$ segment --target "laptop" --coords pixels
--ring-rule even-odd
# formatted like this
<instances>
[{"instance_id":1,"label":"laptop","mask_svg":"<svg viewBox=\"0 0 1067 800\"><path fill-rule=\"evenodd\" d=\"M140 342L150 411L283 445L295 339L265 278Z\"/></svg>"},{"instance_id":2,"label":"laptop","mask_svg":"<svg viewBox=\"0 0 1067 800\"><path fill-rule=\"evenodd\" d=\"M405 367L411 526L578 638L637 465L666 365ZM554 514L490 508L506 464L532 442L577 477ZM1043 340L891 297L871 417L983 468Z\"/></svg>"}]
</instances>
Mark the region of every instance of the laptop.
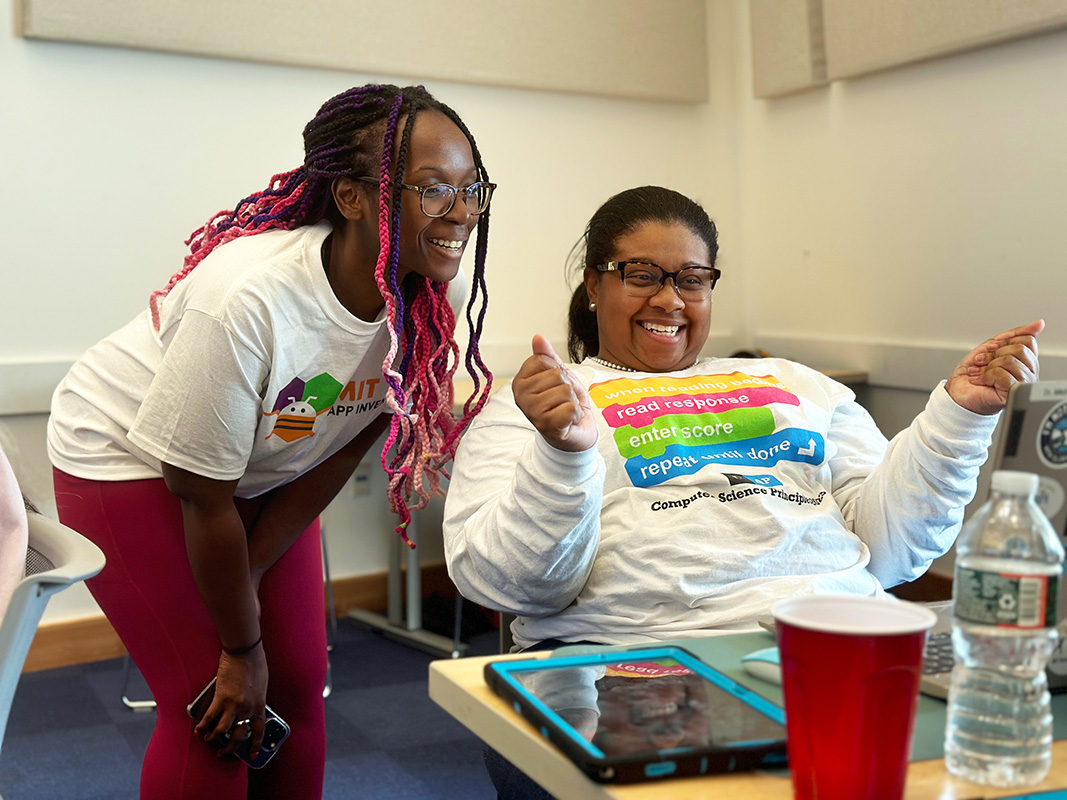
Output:
<instances>
[{"instance_id":1,"label":"laptop","mask_svg":"<svg viewBox=\"0 0 1067 800\"><path fill-rule=\"evenodd\" d=\"M1067 548L1067 380L1015 384L1011 389L992 450L993 454L982 468L977 494L968 511L978 508L987 499L992 472L999 470L1012 470L1036 473L1039 478L1038 502ZM950 603L937 604L938 622L929 635L921 691L931 696L946 698L953 660L950 634L952 609ZM1060 642L1046 670L1050 692L1067 691L1067 598L1067 581L1062 581L1060 597Z\"/></svg>"}]
</instances>

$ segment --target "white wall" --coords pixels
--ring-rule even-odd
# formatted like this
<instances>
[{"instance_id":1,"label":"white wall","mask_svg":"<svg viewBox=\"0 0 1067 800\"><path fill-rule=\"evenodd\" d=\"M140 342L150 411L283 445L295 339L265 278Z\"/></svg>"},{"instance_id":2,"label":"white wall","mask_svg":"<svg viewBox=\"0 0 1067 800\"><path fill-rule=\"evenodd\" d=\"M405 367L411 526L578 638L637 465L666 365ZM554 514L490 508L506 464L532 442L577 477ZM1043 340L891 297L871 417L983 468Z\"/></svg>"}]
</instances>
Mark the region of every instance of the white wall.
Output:
<instances>
[{"instance_id":1,"label":"white wall","mask_svg":"<svg viewBox=\"0 0 1067 800\"><path fill-rule=\"evenodd\" d=\"M1043 378L1067 378L1067 319L1061 310L1067 293L1067 95L1067 30L888 71L775 100L753 100L747 10L736 15L740 237L744 244L745 333L756 346L812 364L868 369L873 383L861 392L861 400L890 437L921 411L929 391L976 343L1005 329L1043 316L1048 326L1040 339ZM934 564L941 572L952 572L952 552ZM976 505L986 496L988 475L979 484Z\"/></svg>"},{"instance_id":2,"label":"white wall","mask_svg":"<svg viewBox=\"0 0 1067 800\"><path fill-rule=\"evenodd\" d=\"M522 361L531 334L540 330L562 345L566 299L564 259L595 207L614 191L649 181L668 185L701 199L721 226L724 279L717 292L710 353L752 344L817 365L867 368L880 386L928 390L972 345L1003 328L1043 315L1050 325L1042 340L1044 377L1067 377L1067 324L1058 309L1067 293L1063 211L1067 206L1067 31L874 75L772 102L752 99L746 0L708 0L711 100L696 107L426 82L428 87L460 112L474 131L499 192L494 205L488 272L490 305L482 351L502 376ZM6 192L0 194L5 300L0 318L0 365L69 360L138 311L182 260L182 240L209 215L262 186L270 174L300 162L300 130L323 99L349 86L389 76L361 75L21 40L0 32L0 154ZM384 570L392 520L381 501L382 477L375 474L368 499L344 491L326 515L334 577ZM40 413L2 420L22 452L34 481L48 483ZM84 598L68 592L52 601L50 619L93 612ZM424 524L423 559L440 560L434 512ZM907 393L904 400L921 407L921 396ZM18 367L0 374L17 383Z\"/></svg>"},{"instance_id":3,"label":"white wall","mask_svg":"<svg viewBox=\"0 0 1067 800\"><path fill-rule=\"evenodd\" d=\"M9 28L0 32L0 155L5 192L0 193L0 228L5 246L0 259L5 280L0 339L0 398L14 395L36 364L69 361L141 310L148 298L182 264L184 238L216 211L263 187L271 175L302 161L301 129L323 100L351 86L372 81L413 82L392 77L275 66L20 39ZM692 105L643 102L425 81L427 88L459 111L475 135L492 178L497 183L487 271L490 301L482 348L489 366L504 376L523 360L532 334L540 330L562 347L569 287L564 271L565 258L594 209L613 192L646 182L667 185L700 198L725 229L733 231L736 188L731 156L732 120L711 107L732 102L732 7L718 10L731 22L713 37L712 104ZM374 475L371 496L357 499L347 489L326 515L333 577L383 571L394 523L383 503L383 477ZM49 475L43 444L47 389L36 388L36 406L0 422L20 451L25 479L35 496L47 495ZM717 315L712 346L724 351L739 341L740 302ZM87 594L78 589L51 601L49 620L96 612ZM424 526L423 559L441 561L432 513ZM725 287L720 302L736 301L740 286ZM0 18L12 18L12 0L0 0ZM723 246L737 241L729 232Z\"/></svg>"},{"instance_id":4,"label":"white wall","mask_svg":"<svg viewBox=\"0 0 1067 800\"><path fill-rule=\"evenodd\" d=\"M1067 283L1064 213L1067 203L1067 30L892 70L769 102L753 100L747 13L739 13L737 21L741 240L744 244L746 326L756 345L810 360L861 362L881 384L928 388L969 349L988 336L1041 316L1049 323L1041 341L1046 377L1067 377L1067 321L1062 312Z\"/></svg>"}]
</instances>

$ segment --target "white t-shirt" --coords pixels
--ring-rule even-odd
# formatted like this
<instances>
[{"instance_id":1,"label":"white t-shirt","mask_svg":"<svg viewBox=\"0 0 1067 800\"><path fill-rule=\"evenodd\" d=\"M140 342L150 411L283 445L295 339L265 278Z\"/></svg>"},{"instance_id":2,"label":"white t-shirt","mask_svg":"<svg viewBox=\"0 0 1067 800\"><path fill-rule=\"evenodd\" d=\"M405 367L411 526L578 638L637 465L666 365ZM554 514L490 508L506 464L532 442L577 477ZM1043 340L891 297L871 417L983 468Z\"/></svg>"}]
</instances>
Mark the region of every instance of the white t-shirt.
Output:
<instances>
[{"instance_id":1,"label":"white t-shirt","mask_svg":"<svg viewBox=\"0 0 1067 800\"><path fill-rule=\"evenodd\" d=\"M251 498L291 480L330 457L387 408L382 363L389 349L389 336L383 315L370 324L352 315L335 297L322 266L320 247L331 229L327 221L290 231L275 230L231 241L215 250L169 293L162 305L160 331L154 330L148 310L88 350L64 378L53 396L47 439L50 460L61 470L84 479L118 481L161 477L161 461L216 480L240 479L236 495Z\"/></svg>"},{"instance_id":2,"label":"white t-shirt","mask_svg":"<svg viewBox=\"0 0 1067 800\"><path fill-rule=\"evenodd\" d=\"M674 374L624 373L587 361L570 369L589 388L600 433L597 446L581 453L560 452L546 443L515 404L510 387L501 388L461 439L447 495L443 530L450 575L466 598L519 616L512 630L519 647L549 638L627 644L754 628L776 599L800 594L832 591L869 595L918 576L953 543L998 417L982 417L956 405L942 386L935 389L925 411L889 444L849 388L803 365L779 359L707 359Z\"/></svg>"}]
</instances>

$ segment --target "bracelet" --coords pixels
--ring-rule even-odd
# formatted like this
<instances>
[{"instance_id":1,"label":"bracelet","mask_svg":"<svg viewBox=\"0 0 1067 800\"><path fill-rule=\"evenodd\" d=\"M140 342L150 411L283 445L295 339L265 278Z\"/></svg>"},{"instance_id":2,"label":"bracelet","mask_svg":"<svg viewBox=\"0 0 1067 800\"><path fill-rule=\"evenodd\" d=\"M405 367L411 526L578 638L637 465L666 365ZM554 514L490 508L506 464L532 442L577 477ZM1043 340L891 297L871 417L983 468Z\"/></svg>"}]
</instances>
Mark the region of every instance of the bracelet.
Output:
<instances>
[{"instance_id":1,"label":"bracelet","mask_svg":"<svg viewBox=\"0 0 1067 800\"><path fill-rule=\"evenodd\" d=\"M246 654L252 651L262 643L262 635L261 634L254 643L244 647L231 649L224 646L222 648L223 652L232 656L237 656Z\"/></svg>"}]
</instances>

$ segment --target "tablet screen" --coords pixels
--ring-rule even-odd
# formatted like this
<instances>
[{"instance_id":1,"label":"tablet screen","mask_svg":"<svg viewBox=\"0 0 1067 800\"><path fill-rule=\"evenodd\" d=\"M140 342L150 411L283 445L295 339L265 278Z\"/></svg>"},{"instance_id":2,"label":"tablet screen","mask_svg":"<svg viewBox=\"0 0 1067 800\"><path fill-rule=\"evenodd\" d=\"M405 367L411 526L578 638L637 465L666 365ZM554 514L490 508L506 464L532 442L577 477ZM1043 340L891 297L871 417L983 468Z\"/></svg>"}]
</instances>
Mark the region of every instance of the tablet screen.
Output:
<instances>
[{"instance_id":1,"label":"tablet screen","mask_svg":"<svg viewBox=\"0 0 1067 800\"><path fill-rule=\"evenodd\" d=\"M699 662L683 664L678 657L612 654L611 659L592 664L574 665L578 657L547 659L509 671L514 681L533 698L574 730L591 752L611 758L653 752L745 745L785 740L784 718L780 709Z\"/></svg>"}]
</instances>

